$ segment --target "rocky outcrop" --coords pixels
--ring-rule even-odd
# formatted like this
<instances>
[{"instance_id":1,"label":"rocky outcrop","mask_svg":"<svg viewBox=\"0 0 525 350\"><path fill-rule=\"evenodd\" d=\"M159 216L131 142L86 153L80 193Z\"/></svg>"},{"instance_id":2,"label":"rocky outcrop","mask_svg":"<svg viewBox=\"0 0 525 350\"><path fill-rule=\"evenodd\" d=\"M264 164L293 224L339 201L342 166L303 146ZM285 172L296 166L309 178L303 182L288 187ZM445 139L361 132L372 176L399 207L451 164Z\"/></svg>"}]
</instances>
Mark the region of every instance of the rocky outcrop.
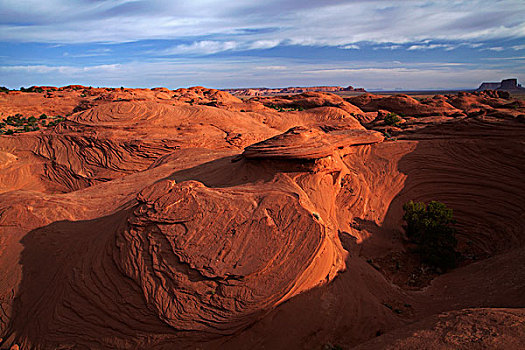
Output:
<instances>
[{"instance_id":1,"label":"rocky outcrop","mask_svg":"<svg viewBox=\"0 0 525 350\"><path fill-rule=\"evenodd\" d=\"M313 160L327 157L333 154L339 149L343 152L352 146L377 143L383 140L383 136L378 132L362 129L363 130L353 129L349 130L345 129L342 130L326 128L325 131L320 128L295 127L282 134L256 144L247 147L243 153L243 156L248 159L275 159L298 160Z\"/></svg>"},{"instance_id":2,"label":"rocky outcrop","mask_svg":"<svg viewBox=\"0 0 525 350\"><path fill-rule=\"evenodd\" d=\"M422 101L419 101L407 95L402 94L398 94L390 96L382 96L370 94L367 93L356 97L347 98L347 101L357 106L366 112L371 112L381 110L387 110L403 116L416 116L447 115L460 114L463 112L455 108L444 100L439 98L426 99Z\"/></svg>"},{"instance_id":3,"label":"rocky outcrop","mask_svg":"<svg viewBox=\"0 0 525 350\"><path fill-rule=\"evenodd\" d=\"M262 187L259 191L236 189L213 189L195 181L177 183L166 179L144 190L137 197L138 202L124 230L117 236L118 262L124 274L136 281L143 293L148 307L157 313L158 317L175 329L224 333L231 333L250 324L261 312L281 303L304 290L329 281L344 268L343 249L335 243L333 235L307 210L300 204L299 196Z\"/></svg>"},{"instance_id":4,"label":"rocky outcrop","mask_svg":"<svg viewBox=\"0 0 525 350\"><path fill-rule=\"evenodd\" d=\"M336 107L346 112L351 115L362 113L362 110L339 96L334 94L317 92L308 92L299 94L286 96L264 97L258 97L251 99L268 107L276 109L282 109L301 110L322 107Z\"/></svg>"}]
</instances>

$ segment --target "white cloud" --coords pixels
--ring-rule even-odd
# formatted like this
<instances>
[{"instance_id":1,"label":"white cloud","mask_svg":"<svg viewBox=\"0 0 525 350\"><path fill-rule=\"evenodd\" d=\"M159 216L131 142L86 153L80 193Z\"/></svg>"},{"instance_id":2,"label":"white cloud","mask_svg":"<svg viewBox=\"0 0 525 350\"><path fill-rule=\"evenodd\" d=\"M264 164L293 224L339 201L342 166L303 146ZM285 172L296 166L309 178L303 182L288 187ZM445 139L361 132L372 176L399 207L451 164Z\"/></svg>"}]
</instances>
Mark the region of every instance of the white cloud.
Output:
<instances>
[{"instance_id":1,"label":"white cloud","mask_svg":"<svg viewBox=\"0 0 525 350\"><path fill-rule=\"evenodd\" d=\"M278 66L272 65L274 66L259 66L255 67L255 69L260 70L268 70L272 71L279 70L285 70L289 67L283 66Z\"/></svg>"},{"instance_id":2,"label":"white cloud","mask_svg":"<svg viewBox=\"0 0 525 350\"><path fill-rule=\"evenodd\" d=\"M486 47L488 48L483 48L479 50L482 51L494 51L499 52L504 50L504 48L502 47Z\"/></svg>"},{"instance_id":3,"label":"white cloud","mask_svg":"<svg viewBox=\"0 0 525 350\"><path fill-rule=\"evenodd\" d=\"M441 48L446 50L449 51L454 49L458 47L456 45L446 44L424 44L422 45L411 45L407 50L411 51L416 50L426 50L437 49Z\"/></svg>"},{"instance_id":4,"label":"white cloud","mask_svg":"<svg viewBox=\"0 0 525 350\"><path fill-rule=\"evenodd\" d=\"M346 45L339 47L342 49L354 49L358 50L361 48L357 45L353 44L348 44L350 45Z\"/></svg>"},{"instance_id":5,"label":"white cloud","mask_svg":"<svg viewBox=\"0 0 525 350\"><path fill-rule=\"evenodd\" d=\"M204 41L198 41L191 44L181 44L171 48L159 52L160 55L169 55L192 54L211 54L226 51L233 50L237 48L239 44L234 41L227 41L223 42L219 41L212 41L206 40Z\"/></svg>"},{"instance_id":6,"label":"white cloud","mask_svg":"<svg viewBox=\"0 0 525 350\"><path fill-rule=\"evenodd\" d=\"M258 40L248 45L248 49L267 49L272 48L277 46L282 42L279 40Z\"/></svg>"},{"instance_id":7,"label":"white cloud","mask_svg":"<svg viewBox=\"0 0 525 350\"><path fill-rule=\"evenodd\" d=\"M269 0L263 2L249 1L226 2L217 0L170 1L166 0L134 1L118 1L52 0L44 2L33 0L4 0L0 5L0 30L4 41L62 43L107 42L125 42L149 39L170 39L200 42L235 42L242 47L255 49L269 48L284 43L300 45L310 45L348 47L360 42L388 43L393 50L396 45L408 43L421 43L429 39L433 41L475 41L504 38L525 38L525 2L514 0L488 1L478 0L436 0L420 2L403 0L393 2L384 0L366 1L307 1L291 0L287 1ZM201 47L188 45L179 49L196 50ZM220 44L209 44L211 53Z\"/></svg>"},{"instance_id":8,"label":"white cloud","mask_svg":"<svg viewBox=\"0 0 525 350\"><path fill-rule=\"evenodd\" d=\"M65 75L72 75L86 73L104 73L116 71L122 66L119 64L105 64L107 65L86 66L82 67L68 66L60 66L38 65L24 65L4 66L0 66L0 71L6 73L24 73L47 74L53 73Z\"/></svg>"},{"instance_id":9,"label":"white cloud","mask_svg":"<svg viewBox=\"0 0 525 350\"><path fill-rule=\"evenodd\" d=\"M381 46L377 46L372 49L376 50L383 49L394 50L402 48L402 46L400 45L383 45Z\"/></svg>"}]
</instances>

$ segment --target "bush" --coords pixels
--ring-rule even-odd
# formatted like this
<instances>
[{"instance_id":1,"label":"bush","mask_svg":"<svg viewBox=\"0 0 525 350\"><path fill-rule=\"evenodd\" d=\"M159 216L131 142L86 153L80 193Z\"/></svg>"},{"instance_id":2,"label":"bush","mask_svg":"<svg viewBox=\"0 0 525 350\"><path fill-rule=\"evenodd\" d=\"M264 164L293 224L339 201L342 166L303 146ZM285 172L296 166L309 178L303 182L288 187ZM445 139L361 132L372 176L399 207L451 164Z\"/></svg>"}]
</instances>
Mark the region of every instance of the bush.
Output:
<instances>
[{"instance_id":1,"label":"bush","mask_svg":"<svg viewBox=\"0 0 525 350\"><path fill-rule=\"evenodd\" d=\"M20 90L22 92L32 92L41 93L45 91L41 88L38 88L33 86L28 88L21 87Z\"/></svg>"},{"instance_id":2,"label":"bush","mask_svg":"<svg viewBox=\"0 0 525 350\"><path fill-rule=\"evenodd\" d=\"M384 117L384 121L385 125L393 126L397 126L401 121L401 119L399 116L394 113L389 113L388 115Z\"/></svg>"},{"instance_id":3,"label":"bush","mask_svg":"<svg viewBox=\"0 0 525 350\"><path fill-rule=\"evenodd\" d=\"M436 201L432 201L427 205L422 202L415 202L411 201L402 206L405 212L403 219L407 223L404 227L409 240L417 245L417 251L421 257L421 261L433 267L445 271L456 266L456 261L457 253L455 249L457 245L457 241L455 237L456 229L452 226L455 222L453 218L453 211L444 204Z\"/></svg>"}]
</instances>

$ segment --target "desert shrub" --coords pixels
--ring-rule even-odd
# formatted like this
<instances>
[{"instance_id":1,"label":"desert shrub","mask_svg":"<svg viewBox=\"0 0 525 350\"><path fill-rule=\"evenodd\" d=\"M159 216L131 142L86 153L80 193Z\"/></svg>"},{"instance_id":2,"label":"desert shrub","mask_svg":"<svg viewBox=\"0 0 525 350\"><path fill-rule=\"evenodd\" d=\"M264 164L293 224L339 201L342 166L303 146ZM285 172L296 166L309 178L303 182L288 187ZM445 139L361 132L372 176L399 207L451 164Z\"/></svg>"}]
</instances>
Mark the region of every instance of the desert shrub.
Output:
<instances>
[{"instance_id":1,"label":"desert shrub","mask_svg":"<svg viewBox=\"0 0 525 350\"><path fill-rule=\"evenodd\" d=\"M422 202L416 202L410 201L403 206L404 212L403 220L407 223L404 227L409 240L417 245L416 251L421 256L421 261L435 268L445 271L456 266L456 261L457 253L455 249L457 245L457 241L455 237L456 230L452 225L456 222L453 218L453 210L449 208L444 204L436 201L431 201L428 205Z\"/></svg>"},{"instance_id":2,"label":"desert shrub","mask_svg":"<svg viewBox=\"0 0 525 350\"><path fill-rule=\"evenodd\" d=\"M31 116L26 120L30 123L32 123L36 122L37 119L33 116Z\"/></svg>"},{"instance_id":3,"label":"desert shrub","mask_svg":"<svg viewBox=\"0 0 525 350\"><path fill-rule=\"evenodd\" d=\"M385 125L393 126L397 126L401 121L401 119L399 116L394 113L389 113L388 115L384 117L384 121Z\"/></svg>"},{"instance_id":4,"label":"desert shrub","mask_svg":"<svg viewBox=\"0 0 525 350\"><path fill-rule=\"evenodd\" d=\"M8 92L11 91L7 88L3 86L0 86L0 92L10 93Z\"/></svg>"},{"instance_id":5,"label":"desert shrub","mask_svg":"<svg viewBox=\"0 0 525 350\"><path fill-rule=\"evenodd\" d=\"M47 115L45 114L41 114L39 117L40 120L47 119Z\"/></svg>"},{"instance_id":6,"label":"desert shrub","mask_svg":"<svg viewBox=\"0 0 525 350\"><path fill-rule=\"evenodd\" d=\"M41 88L38 88L33 86L28 88L21 87L20 90L22 92L32 92L41 93L45 91Z\"/></svg>"},{"instance_id":7,"label":"desert shrub","mask_svg":"<svg viewBox=\"0 0 525 350\"><path fill-rule=\"evenodd\" d=\"M300 106L291 106L285 107L279 106L272 104L268 105L266 105L266 107L274 109L278 111L279 112L298 111L303 111L305 110L304 107Z\"/></svg>"},{"instance_id":8,"label":"desert shrub","mask_svg":"<svg viewBox=\"0 0 525 350\"><path fill-rule=\"evenodd\" d=\"M5 135L11 135L15 132L11 129L7 130L6 129Z\"/></svg>"}]
</instances>

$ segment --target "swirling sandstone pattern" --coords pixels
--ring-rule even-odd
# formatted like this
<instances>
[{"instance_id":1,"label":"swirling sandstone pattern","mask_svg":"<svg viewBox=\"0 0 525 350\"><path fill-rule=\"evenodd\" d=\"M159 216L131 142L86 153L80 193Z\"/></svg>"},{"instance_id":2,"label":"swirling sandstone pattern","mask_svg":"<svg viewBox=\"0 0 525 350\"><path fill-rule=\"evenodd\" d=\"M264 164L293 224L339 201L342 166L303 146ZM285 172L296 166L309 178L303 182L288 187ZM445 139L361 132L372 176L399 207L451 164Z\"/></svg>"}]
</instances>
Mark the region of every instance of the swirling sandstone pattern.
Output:
<instances>
[{"instance_id":1,"label":"swirling sandstone pattern","mask_svg":"<svg viewBox=\"0 0 525 350\"><path fill-rule=\"evenodd\" d=\"M0 346L43 349L72 348L107 349L240 348L320 348L328 344L350 347L377 337L377 344L397 348L414 344L463 344L456 334L476 323L494 334L479 341L488 346L521 346L525 280L524 217L525 208L523 104L493 93L448 95L420 101L403 96L380 98L367 95L354 101L363 111L338 96L318 93L243 101L220 91L202 88L172 90L94 89L67 86L44 95L15 93L0 98L0 112L75 112L58 126L42 131L0 137ZM413 291L398 281L396 274L411 273L401 220L403 203L409 200L440 200L452 207L458 221L460 248L467 258L461 267L436 277L428 287ZM413 328L426 337L408 337L391 331L420 320L427 320ZM392 111L407 112L399 126L385 126L383 118ZM442 332L429 329L435 325L452 331L453 342ZM276 111L271 104L297 110ZM501 307L517 308L517 312L492 309ZM480 339L475 332L463 339Z\"/></svg>"},{"instance_id":2,"label":"swirling sandstone pattern","mask_svg":"<svg viewBox=\"0 0 525 350\"><path fill-rule=\"evenodd\" d=\"M141 288L148 306L156 312L162 320L176 329L230 333L249 324L254 315L316 285L330 281L343 266L342 250L338 251L325 227L300 205L296 196L274 190L257 192L238 189L212 189L194 181L180 183L164 180L142 191L138 197L139 203L128 220L128 226L117 238L120 265L124 273L136 281Z\"/></svg>"}]
</instances>

